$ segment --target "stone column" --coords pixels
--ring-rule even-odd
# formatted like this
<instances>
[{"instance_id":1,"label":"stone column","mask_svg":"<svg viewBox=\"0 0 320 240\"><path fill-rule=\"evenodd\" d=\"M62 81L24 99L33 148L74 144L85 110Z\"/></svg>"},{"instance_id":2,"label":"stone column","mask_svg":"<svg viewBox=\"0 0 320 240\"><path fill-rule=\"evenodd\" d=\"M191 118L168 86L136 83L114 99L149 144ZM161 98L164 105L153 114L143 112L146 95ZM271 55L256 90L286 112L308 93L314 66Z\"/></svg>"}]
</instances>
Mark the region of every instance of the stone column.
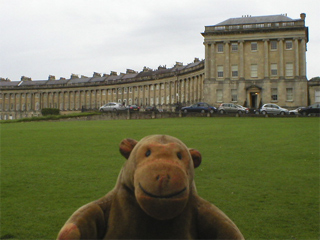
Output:
<instances>
[{"instance_id":1,"label":"stone column","mask_svg":"<svg viewBox=\"0 0 320 240\"><path fill-rule=\"evenodd\" d=\"M243 46L244 42L245 41L241 40L237 42L239 42L239 60L240 58L239 67L239 78L240 80L244 80L244 48Z\"/></svg>"},{"instance_id":2,"label":"stone column","mask_svg":"<svg viewBox=\"0 0 320 240\"><path fill-rule=\"evenodd\" d=\"M284 61L283 50L284 52L283 48L284 50L283 45L284 39L278 39L279 43L279 77L280 79L284 78Z\"/></svg>"},{"instance_id":3,"label":"stone column","mask_svg":"<svg viewBox=\"0 0 320 240\"><path fill-rule=\"evenodd\" d=\"M154 102L154 106L156 106L156 88L157 84L153 84L153 90L154 88L153 92L154 90L153 96L154 101L153 99Z\"/></svg>"},{"instance_id":4,"label":"stone column","mask_svg":"<svg viewBox=\"0 0 320 240\"><path fill-rule=\"evenodd\" d=\"M210 78L210 56L211 48L211 44L207 43L204 43L205 47L205 78L208 79Z\"/></svg>"},{"instance_id":5,"label":"stone column","mask_svg":"<svg viewBox=\"0 0 320 240\"><path fill-rule=\"evenodd\" d=\"M230 41L226 41L224 42L225 44L225 59L224 68L225 76L225 80L230 80Z\"/></svg>"},{"instance_id":6,"label":"stone column","mask_svg":"<svg viewBox=\"0 0 320 240\"><path fill-rule=\"evenodd\" d=\"M305 77L306 77L306 43L305 38L302 38L301 41L300 45L301 47L300 46L301 56L301 65L302 63L301 69L300 76Z\"/></svg>"},{"instance_id":7,"label":"stone column","mask_svg":"<svg viewBox=\"0 0 320 240\"><path fill-rule=\"evenodd\" d=\"M216 75L215 59L215 46L216 48L215 42L212 42L211 44L210 59L210 80L214 80Z\"/></svg>"},{"instance_id":8,"label":"stone column","mask_svg":"<svg viewBox=\"0 0 320 240\"><path fill-rule=\"evenodd\" d=\"M270 66L269 61L269 47L268 45L269 39L265 39L263 40L264 42L264 75L265 79L268 79L269 77L269 64Z\"/></svg>"},{"instance_id":9,"label":"stone column","mask_svg":"<svg viewBox=\"0 0 320 240\"><path fill-rule=\"evenodd\" d=\"M294 38L294 42L295 58L295 77L299 77L299 44L298 40L299 42L298 38Z\"/></svg>"}]
</instances>

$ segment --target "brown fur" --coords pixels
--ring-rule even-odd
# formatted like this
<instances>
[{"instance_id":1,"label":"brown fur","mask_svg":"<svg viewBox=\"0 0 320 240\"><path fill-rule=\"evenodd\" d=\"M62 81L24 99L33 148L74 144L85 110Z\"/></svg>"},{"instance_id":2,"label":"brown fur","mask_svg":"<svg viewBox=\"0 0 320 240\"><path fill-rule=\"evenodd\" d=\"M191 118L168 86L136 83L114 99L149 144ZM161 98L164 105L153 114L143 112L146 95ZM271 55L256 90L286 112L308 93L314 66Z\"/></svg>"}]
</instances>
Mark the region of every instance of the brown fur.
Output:
<instances>
[{"instance_id":1,"label":"brown fur","mask_svg":"<svg viewBox=\"0 0 320 240\"><path fill-rule=\"evenodd\" d=\"M193 179L194 175L194 169L201 164L201 155L196 149L189 149L179 140L173 137L165 135L153 135L144 138L138 142L132 139L124 139L120 145L120 152L127 160L120 173L115 188L105 196L78 209L65 224L58 235L58 239L243 239L242 235L234 223L220 210L212 204L198 196Z\"/></svg>"}]
</instances>

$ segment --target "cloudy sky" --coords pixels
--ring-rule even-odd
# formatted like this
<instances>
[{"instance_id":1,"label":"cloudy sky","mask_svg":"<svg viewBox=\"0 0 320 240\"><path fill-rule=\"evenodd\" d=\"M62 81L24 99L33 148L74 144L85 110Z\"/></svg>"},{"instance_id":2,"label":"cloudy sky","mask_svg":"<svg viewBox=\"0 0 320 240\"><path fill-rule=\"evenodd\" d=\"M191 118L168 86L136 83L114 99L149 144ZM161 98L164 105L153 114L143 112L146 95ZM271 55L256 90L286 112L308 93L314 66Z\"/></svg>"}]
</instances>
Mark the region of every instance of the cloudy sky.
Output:
<instances>
[{"instance_id":1,"label":"cloudy sky","mask_svg":"<svg viewBox=\"0 0 320 240\"><path fill-rule=\"evenodd\" d=\"M300 13L306 13L306 24L309 28L309 39L307 55L307 74L309 79L320 75L319 61L320 51L320 33L319 0L270 0L266 1L248 0L241 1L237 0L163 0L159 1L153 0L0 0L0 27L1 31L0 46L0 77L7 78L17 82L23 76L30 77L34 80L45 80L50 75L68 78L73 74L92 76L93 72L107 73L111 71L124 72L128 69L140 71L146 66L156 70L160 64L171 68L178 61L186 64L192 62L195 57L204 59L203 38L201 34L204 30L204 26L214 25L229 18L235 18L244 15L260 16L267 15L286 14L293 19L300 19Z\"/></svg>"}]
</instances>

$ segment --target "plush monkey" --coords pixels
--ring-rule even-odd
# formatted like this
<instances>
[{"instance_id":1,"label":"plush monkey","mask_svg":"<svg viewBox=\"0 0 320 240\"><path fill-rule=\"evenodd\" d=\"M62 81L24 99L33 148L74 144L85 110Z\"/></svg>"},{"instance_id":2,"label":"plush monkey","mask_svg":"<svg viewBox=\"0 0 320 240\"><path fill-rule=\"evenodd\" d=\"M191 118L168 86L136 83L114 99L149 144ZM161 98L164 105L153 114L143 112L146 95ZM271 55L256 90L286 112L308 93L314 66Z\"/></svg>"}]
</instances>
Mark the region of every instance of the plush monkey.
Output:
<instances>
[{"instance_id":1,"label":"plush monkey","mask_svg":"<svg viewBox=\"0 0 320 240\"><path fill-rule=\"evenodd\" d=\"M120 152L127 160L120 172L116 185L107 195L80 208L72 215L59 232L58 239L62 240L71 239L245 239L238 228L225 214L214 205L200 197L197 193L194 181L194 169L201 164L201 153L194 149L188 149L186 145L178 139L167 135L153 135L146 137L139 141L131 139L124 139L120 145Z\"/></svg>"}]
</instances>

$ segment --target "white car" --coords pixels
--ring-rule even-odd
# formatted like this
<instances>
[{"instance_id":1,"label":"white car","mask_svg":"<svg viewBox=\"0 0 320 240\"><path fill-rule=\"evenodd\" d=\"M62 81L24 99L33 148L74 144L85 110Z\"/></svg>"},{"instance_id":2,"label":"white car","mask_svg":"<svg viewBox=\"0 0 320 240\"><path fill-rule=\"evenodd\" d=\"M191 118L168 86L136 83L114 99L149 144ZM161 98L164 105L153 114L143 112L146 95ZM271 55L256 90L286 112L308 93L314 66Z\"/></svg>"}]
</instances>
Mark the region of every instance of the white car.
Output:
<instances>
[{"instance_id":1,"label":"white car","mask_svg":"<svg viewBox=\"0 0 320 240\"><path fill-rule=\"evenodd\" d=\"M264 104L260 110L260 113L264 115L268 114L272 114L276 115L278 114L282 115L289 114L289 110L284 108L282 108L279 106L275 104L269 103L268 104Z\"/></svg>"},{"instance_id":2,"label":"white car","mask_svg":"<svg viewBox=\"0 0 320 240\"><path fill-rule=\"evenodd\" d=\"M99 111L103 112L106 111L119 111L126 110L125 106L122 105L122 104L114 102L110 102L104 105L99 108Z\"/></svg>"},{"instance_id":3,"label":"white car","mask_svg":"<svg viewBox=\"0 0 320 240\"><path fill-rule=\"evenodd\" d=\"M247 114L248 112L249 114L249 109L240 105L236 105L237 107Z\"/></svg>"},{"instance_id":4,"label":"white car","mask_svg":"<svg viewBox=\"0 0 320 240\"><path fill-rule=\"evenodd\" d=\"M291 115L299 115L299 110L303 107L300 107L293 110L290 110L289 113Z\"/></svg>"}]
</instances>

